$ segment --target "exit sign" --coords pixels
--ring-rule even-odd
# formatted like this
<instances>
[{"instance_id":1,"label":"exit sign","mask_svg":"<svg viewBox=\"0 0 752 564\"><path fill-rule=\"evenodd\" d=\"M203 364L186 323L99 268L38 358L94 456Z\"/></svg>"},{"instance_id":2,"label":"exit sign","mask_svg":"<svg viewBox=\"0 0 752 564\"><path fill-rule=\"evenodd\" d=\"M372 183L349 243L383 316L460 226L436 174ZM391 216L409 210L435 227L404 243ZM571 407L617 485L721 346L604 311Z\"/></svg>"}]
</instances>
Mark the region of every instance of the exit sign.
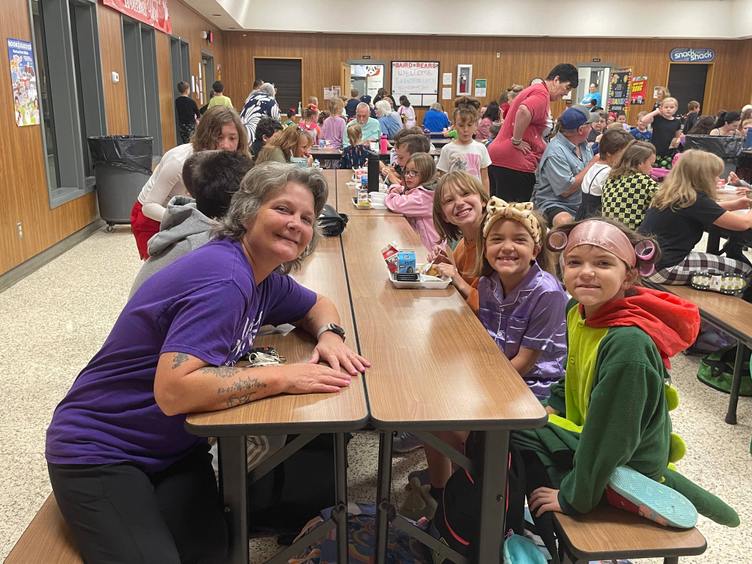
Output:
<instances>
[{"instance_id":1,"label":"exit sign","mask_svg":"<svg viewBox=\"0 0 752 564\"><path fill-rule=\"evenodd\" d=\"M601 58L595 57L596 58L592 58L592 62L594 63L598 63L601 62Z\"/></svg>"}]
</instances>

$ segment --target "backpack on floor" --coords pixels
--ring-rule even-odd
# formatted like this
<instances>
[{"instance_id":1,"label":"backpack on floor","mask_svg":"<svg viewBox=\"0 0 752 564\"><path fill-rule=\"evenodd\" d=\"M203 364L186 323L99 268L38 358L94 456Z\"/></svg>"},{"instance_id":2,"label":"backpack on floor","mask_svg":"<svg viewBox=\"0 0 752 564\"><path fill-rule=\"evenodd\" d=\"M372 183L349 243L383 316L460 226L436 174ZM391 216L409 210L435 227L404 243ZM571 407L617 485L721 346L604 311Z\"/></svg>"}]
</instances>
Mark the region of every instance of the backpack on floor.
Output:
<instances>
[{"instance_id":1,"label":"backpack on floor","mask_svg":"<svg viewBox=\"0 0 752 564\"><path fill-rule=\"evenodd\" d=\"M348 503L348 563L353 564L369 564L373 562L376 542L376 506L372 503L364 504ZM395 527L390 527L388 536L386 562L393 564L432 564L432 556L428 548ZM309 546L298 558L289 559L289 564L337 564L336 526L330 530L326 537L319 542ZM309 521L301 531L299 537L314 529L331 516L332 506L320 511L320 515Z\"/></svg>"},{"instance_id":2,"label":"backpack on floor","mask_svg":"<svg viewBox=\"0 0 752 564\"><path fill-rule=\"evenodd\" d=\"M249 532L270 532L283 535L278 541L282 544L299 532L303 525L320 512L321 508L331 506L335 504L335 475L334 434L321 434L259 480L249 484L247 493L248 505ZM288 442L292 440L295 436L289 436Z\"/></svg>"},{"instance_id":3,"label":"backpack on floor","mask_svg":"<svg viewBox=\"0 0 752 564\"><path fill-rule=\"evenodd\" d=\"M709 386L725 393L730 393L733 379L733 374L737 348L735 345L709 354L702 358L697 376L700 381ZM750 350L745 347L742 365L742 376L740 390L740 396L752 396L752 379L750 375Z\"/></svg>"}]
</instances>

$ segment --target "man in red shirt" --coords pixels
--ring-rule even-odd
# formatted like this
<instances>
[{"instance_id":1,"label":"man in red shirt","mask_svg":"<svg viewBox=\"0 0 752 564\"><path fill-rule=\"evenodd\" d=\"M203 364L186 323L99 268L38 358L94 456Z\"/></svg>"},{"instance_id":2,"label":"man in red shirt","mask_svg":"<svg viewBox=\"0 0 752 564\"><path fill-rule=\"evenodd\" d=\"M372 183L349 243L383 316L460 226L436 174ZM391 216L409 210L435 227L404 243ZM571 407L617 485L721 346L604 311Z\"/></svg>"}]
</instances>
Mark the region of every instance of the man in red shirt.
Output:
<instances>
[{"instance_id":1,"label":"man in red shirt","mask_svg":"<svg viewBox=\"0 0 752 564\"><path fill-rule=\"evenodd\" d=\"M578 71L572 64L559 64L554 67L543 82L531 85L518 94L510 105L500 132L488 148L492 163L488 168L490 182L491 194L508 201L530 201L535 181L535 171L546 146L544 138L553 126L550 120L550 101L559 100L578 84Z\"/></svg>"}]
</instances>

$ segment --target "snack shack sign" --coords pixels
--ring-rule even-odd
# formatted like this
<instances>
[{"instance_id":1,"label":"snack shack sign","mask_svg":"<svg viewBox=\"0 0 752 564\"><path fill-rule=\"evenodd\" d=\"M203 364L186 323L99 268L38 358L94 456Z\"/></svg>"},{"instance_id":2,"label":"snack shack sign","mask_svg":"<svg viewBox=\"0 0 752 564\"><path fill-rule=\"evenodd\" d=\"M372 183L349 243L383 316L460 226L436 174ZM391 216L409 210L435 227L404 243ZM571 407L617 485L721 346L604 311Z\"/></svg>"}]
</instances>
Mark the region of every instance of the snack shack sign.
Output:
<instances>
[{"instance_id":1,"label":"snack shack sign","mask_svg":"<svg viewBox=\"0 0 752 564\"><path fill-rule=\"evenodd\" d=\"M670 61L678 63L708 63L713 61L715 57L715 53L713 49L709 48L675 48L670 53Z\"/></svg>"},{"instance_id":2,"label":"snack shack sign","mask_svg":"<svg viewBox=\"0 0 752 564\"><path fill-rule=\"evenodd\" d=\"M102 0L103 4L112 8L126 15L153 27L168 34L172 34L172 28L167 5L167 0Z\"/></svg>"}]
</instances>

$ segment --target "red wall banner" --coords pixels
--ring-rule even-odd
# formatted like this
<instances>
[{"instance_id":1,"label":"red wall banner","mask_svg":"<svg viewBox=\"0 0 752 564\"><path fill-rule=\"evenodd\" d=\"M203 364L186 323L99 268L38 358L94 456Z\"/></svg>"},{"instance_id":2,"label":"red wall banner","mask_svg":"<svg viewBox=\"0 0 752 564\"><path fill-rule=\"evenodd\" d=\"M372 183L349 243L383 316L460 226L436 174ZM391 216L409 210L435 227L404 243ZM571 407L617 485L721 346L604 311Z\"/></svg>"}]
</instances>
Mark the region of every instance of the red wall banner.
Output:
<instances>
[{"instance_id":1,"label":"red wall banner","mask_svg":"<svg viewBox=\"0 0 752 564\"><path fill-rule=\"evenodd\" d=\"M112 8L126 15L166 33L172 34L172 27L168 11L167 0L102 0L103 4Z\"/></svg>"}]
</instances>

